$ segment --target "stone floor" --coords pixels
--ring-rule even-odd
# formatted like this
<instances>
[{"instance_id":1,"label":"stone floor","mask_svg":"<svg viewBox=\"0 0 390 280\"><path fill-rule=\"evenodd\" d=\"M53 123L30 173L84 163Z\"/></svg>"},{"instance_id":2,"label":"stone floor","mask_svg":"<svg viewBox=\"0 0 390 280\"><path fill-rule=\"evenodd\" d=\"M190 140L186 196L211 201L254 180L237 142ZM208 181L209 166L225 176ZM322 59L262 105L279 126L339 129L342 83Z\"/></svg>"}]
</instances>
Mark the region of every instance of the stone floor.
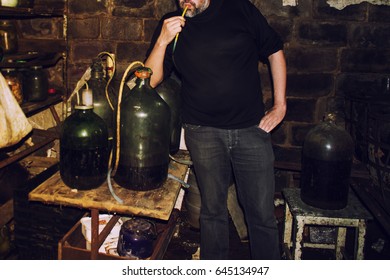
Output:
<instances>
[{"instance_id":1,"label":"stone floor","mask_svg":"<svg viewBox=\"0 0 390 280\"><path fill-rule=\"evenodd\" d=\"M199 258L199 248L200 236L199 229L190 225L189 213L184 206L181 212L175 233L170 242L164 256L165 260L190 260ZM370 260L390 260L390 236L386 235L381 228L374 220L368 223L366 239L365 254L365 259ZM231 218L229 230L230 236L230 247L231 249L229 258L236 260L250 260L249 245L247 241L242 242ZM308 260L329 260L334 259L334 255L331 250L305 249L304 248L302 258ZM282 240L282 236L284 221L284 205L279 205L275 210L275 215L279 226L280 240ZM349 234L347 232L347 247L346 249L347 257L352 255L351 251L354 231ZM6 259L19 259L17 251L13 251L8 255ZM281 251L282 259L286 259L285 255ZM324 236L325 232L319 234Z\"/></svg>"},{"instance_id":2,"label":"stone floor","mask_svg":"<svg viewBox=\"0 0 390 280\"><path fill-rule=\"evenodd\" d=\"M186 213L185 208L181 213L180 220L178 224L178 229L175 235L173 236L165 254L164 259L171 260L184 260L199 259L199 255L200 235L199 229L192 227L186 220ZM233 223L230 218L229 236L230 234L230 259L234 259L241 260L250 259L249 248L249 242L242 242L239 237Z\"/></svg>"},{"instance_id":3,"label":"stone floor","mask_svg":"<svg viewBox=\"0 0 390 280\"><path fill-rule=\"evenodd\" d=\"M197 259L200 239L199 229L192 227L187 221L188 214L186 209L182 209L177 232L172 238L165 254L164 259L171 260L186 260ZM366 239L365 254L365 259L370 260L390 260L390 238L383 232L378 224L373 221L368 223ZM231 219L230 220L230 259L241 260L245 260L250 259L249 246L249 242L242 242ZM308 248L303 250L302 258L309 260L330 260L334 259L334 255L331 250L311 249ZM279 227L280 237L280 241L282 237L284 218L284 205L276 208L276 215ZM352 255L353 244L348 244L349 239L349 243L353 242L353 238L347 234L347 244L346 249L347 257ZM282 259L286 259L285 255L281 251ZM353 235L354 231L349 233Z\"/></svg>"}]
</instances>

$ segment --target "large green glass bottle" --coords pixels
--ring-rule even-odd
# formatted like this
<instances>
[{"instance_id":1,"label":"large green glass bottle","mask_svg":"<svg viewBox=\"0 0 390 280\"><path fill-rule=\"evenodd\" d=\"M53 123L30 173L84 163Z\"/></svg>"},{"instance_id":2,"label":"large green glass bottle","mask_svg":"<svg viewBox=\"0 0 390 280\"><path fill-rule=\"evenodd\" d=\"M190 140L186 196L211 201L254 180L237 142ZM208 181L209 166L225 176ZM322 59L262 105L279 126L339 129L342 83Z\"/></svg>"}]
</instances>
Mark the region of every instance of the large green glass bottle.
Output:
<instances>
[{"instance_id":1,"label":"large green glass bottle","mask_svg":"<svg viewBox=\"0 0 390 280\"><path fill-rule=\"evenodd\" d=\"M167 178L168 172L169 156L170 134L170 111L169 107L166 103L150 85L150 77L152 73L151 69L145 67L141 67L135 72L136 78L135 85L132 89L124 98L121 105L120 120L120 145L119 160L114 179L119 185L125 188L140 191L145 191L159 188Z\"/></svg>"},{"instance_id":2,"label":"large green glass bottle","mask_svg":"<svg viewBox=\"0 0 390 280\"><path fill-rule=\"evenodd\" d=\"M109 145L107 125L98 115L93 112L93 107L92 103L87 103L87 105L75 106L75 112L64 121L61 133L60 142L60 175L64 183L70 187L82 190L87 190L99 187L107 179L109 156ZM92 102L92 97L87 98Z\"/></svg>"},{"instance_id":3,"label":"large green glass bottle","mask_svg":"<svg viewBox=\"0 0 390 280\"><path fill-rule=\"evenodd\" d=\"M170 152L172 155L178 152L180 146L181 132L182 125L181 118L181 110L180 85L177 81L170 77L162 82L156 89L157 92L169 106L171 111L170 132L171 130L170 147Z\"/></svg>"},{"instance_id":4,"label":"large green glass bottle","mask_svg":"<svg viewBox=\"0 0 390 280\"><path fill-rule=\"evenodd\" d=\"M110 105L106 95L106 87L107 89L107 93L109 97L111 102L115 102L114 97L114 92L113 88L109 85L107 87L107 81L105 77L103 69L103 65L101 59L94 59L91 66L91 77L88 81L88 86L93 92L93 111L99 116L106 122L108 128L109 136L112 137L114 130L114 112ZM115 103L111 104L114 108L116 105Z\"/></svg>"},{"instance_id":5,"label":"large green glass bottle","mask_svg":"<svg viewBox=\"0 0 390 280\"><path fill-rule=\"evenodd\" d=\"M335 210L344 208L348 202L348 197L350 182L350 177L354 148L353 142L351 136L342 128L336 125L336 116L333 114L328 114L323 122L319 124L309 131L304 140L302 158L302 167L300 183L301 193L301 199L309 205L323 209Z\"/></svg>"}]
</instances>

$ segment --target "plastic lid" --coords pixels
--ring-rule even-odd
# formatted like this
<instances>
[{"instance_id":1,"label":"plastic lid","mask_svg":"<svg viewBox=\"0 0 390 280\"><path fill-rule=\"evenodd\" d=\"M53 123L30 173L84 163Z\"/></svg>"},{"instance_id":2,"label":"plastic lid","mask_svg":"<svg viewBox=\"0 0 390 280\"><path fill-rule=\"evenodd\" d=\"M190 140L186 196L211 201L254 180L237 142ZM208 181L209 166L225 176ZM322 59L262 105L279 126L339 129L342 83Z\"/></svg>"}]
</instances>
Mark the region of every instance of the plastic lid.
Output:
<instances>
[{"instance_id":1,"label":"plastic lid","mask_svg":"<svg viewBox=\"0 0 390 280\"><path fill-rule=\"evenodd\" d=\"M151 69L147 67L141 67L137 69L135 73L135 76L142 79L150 78L150 77L152 74L153 73Z\"/></svg>"},{"instance_id":2,"label":"plastic lid","mask_svg":"<svg viewBox=\"0 0 390 280\"><path fill-rule=\"evenodd\" d=\"M81 104L79 105L86 106L91 106L93 109L93 96L92 89L83 89L82 93Z\"/></svg>"}]
</instances>

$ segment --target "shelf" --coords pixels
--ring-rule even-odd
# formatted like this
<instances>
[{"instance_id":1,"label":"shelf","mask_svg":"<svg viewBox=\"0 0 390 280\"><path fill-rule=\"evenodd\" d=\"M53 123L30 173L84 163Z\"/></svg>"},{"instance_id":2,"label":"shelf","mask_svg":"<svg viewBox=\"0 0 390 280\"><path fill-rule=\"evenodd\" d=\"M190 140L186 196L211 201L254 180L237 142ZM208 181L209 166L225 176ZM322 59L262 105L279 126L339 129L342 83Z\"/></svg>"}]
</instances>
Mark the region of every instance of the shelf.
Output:
<instances>
[{"instance_id":1,"label":"shelf","mask_svg":"<svg viewBox=\"0 0 390 280\"><path fill-rule=\"evenodd\" d=\"M60 59L65 56L61 53L49 53L27 52L29 53L24 53L4 55L3 59L0 63L0 68L27 68L35 66L40 66L44 67L51 66L55 65Z\"/></svg>"},{"instance_id":2,"label":"shelf","mask_svg":"<svg viewBox=\"0 0 390 280\"><path fill-rule=\"evenodd\" d=\"M91 259L91 250L86 248L86 240L82 233L82 226L79 220L59 242L58 259L61 260L84 260ZM154 221L158 234L157 238L153 243L153 251L151 256L146 259L153 260L158 260L163 259L164 255L175 230L179 216L178 210L174 209L167 222L159 220ZM102 253L98 252L95 257L99 260L135 260L135 257L124 257L117 255L106 253ZM108 234L112 227L107 226L108 227L107 234ZM99 241L102 234L103 236L103 231L99 235ZM107 235L101 238L104 239L99 243L102 243ZM117 215L114 219L120 218Z\"/></svg>"},{"instance_id":3,"label":"shelf","mask_svg":"<svg viewBox=\"0 0 390 280\"><path fill-rule=\"evenodd\" d=\"M22 18L43 17L62 17L64 14L64 9L62 8L54 8L40 7L32 8L4 7L0 7L0 18L12 18L17 17Z\"/></svg>"},{"instance_id":4,"label":"shelf","mask_svg":"<svg viewBox=\"0 0 390 280\"><path fill-rule=\"evenodd\" d=\"M33 136L39 138L40 141L37 141L34 145L20 151L15 154L4 160L0 161L0 169L20 160L26 157L35 152L59 138L59 134L49 131L37 129L33 129L32 133L31 133L25 137L28 138ZM52 106L62 102L62 97L59 95L54 95L48 97L45 101L39 102L28 102L21 105L21 107L26 116L26 117L31 116L40 112L47 109L51 110L54 118L56 118L56 115ZM6 147L3 151L7 151Z\"/></svg>"},{"instance_id":5,"label":"shelf","mask_svg":"<svg viewBox=\"0 0 390 280\"><path fill-rule=\"evenodd\" d=\"M21 107L26 116L27 117L31 116L49 108L49 107L57 104L63 101L62 96L59 94L55 94L53 95L49 95L47 99L43 101L39 102L25 102L21 104Z\"/></svg>"},{"instance_id":6,"label":"shelf","mask_svg":"<svg viewBox=\"0 0 390 280\"><path fill-rule=\"evenodd\" d=\"M40 174L49 170L54 169L56 164L58 164L58 160L54 158L46 157L30 156L20 161L21 166L27 170L29 174L29 178L27 180L24 184L31 180L35 178ZM4 203L5 204L0 204L0 228L5 225L13 219L14 213L14 201L15 200L11 199Z\"/></svg>"},{"instance_id":7,"label":"shelf","mask_svg":"<svg viewBox=\"0 0 390 280\"><path fill-rule=\"evenodd\" d=\"M5 225L12 219L13 215L13 201L12 199L1 205L0 206L0 214L1 212L0 219L0 228L1 228Z\"/></svg>"},{"instance_id":8,"label":"shelf","mask_svg":"<svg viewBox=\"0 0 390 280\"><path fill-rule=\"evenodd\" d=\"M4 160L0 161L0 169L5 167L13 163L25 158L31 154L35 152L54 141L54 140L58 139L58 137L53 135L53 133L48 132L44 130L34 129L33 130L30 136L30 133L29 135L30 137L34 135L34 136L38 136L43 138L42 140L27 148L15 154Z\"/></svg>"},{"instance_id":9,"label":"shelf","mask_svg":"<svg viewBox=\"0 0 390 280\"><path fill-rule=\"evenodd\" d=\"M0 70L3 68L16 68L22 70L36 66L49 67L55 66L61 59L65 60L67 53L67 45L66 38L47 39L39 38L32 39L20 37L18 37L23 39L19 43L20 50L25 52L4 55L0 61ZM45 166L36 165L37 161L34 157L36 152L50 145L54 145L54 141L59 139L59 133L48 130L34 129L17 144L10 147L0 149L0 153L7 156L4 160L0 160L0 169L20 161L21 162L28 160L29 166L36 174L33 180L47 173ZM62 22L63 28L67 27L66 11L65 10L66 2L62 1L52 1L49 5L45 6L36 2L34 8L20 7L6 7L0 6L0 19L5 20L26 21L38 19L45 19L53 18L55 24ZM57 94L48 96L47 100L40 102L26 102L20 105L27 118L49 108L57 125L55 128L59 128L60 120L54 106L64 101L62 95L59 91ZM0 224L1 226L13 218L13 201L12 199L1 205L0 203ZM63 79L66 80L66 64L64 61L63 72ZM33 145L28 145L30 136L32 137ZM40 162L46 160L46 157L38 160ZM35 50L46 50L46 52L36 51ZM33 52L26 52L29 50L34 50ZM66 88L60 90L65 92ZM54 164L51 168L50 169L54 168Z\"/></svg>"}]
</instances>

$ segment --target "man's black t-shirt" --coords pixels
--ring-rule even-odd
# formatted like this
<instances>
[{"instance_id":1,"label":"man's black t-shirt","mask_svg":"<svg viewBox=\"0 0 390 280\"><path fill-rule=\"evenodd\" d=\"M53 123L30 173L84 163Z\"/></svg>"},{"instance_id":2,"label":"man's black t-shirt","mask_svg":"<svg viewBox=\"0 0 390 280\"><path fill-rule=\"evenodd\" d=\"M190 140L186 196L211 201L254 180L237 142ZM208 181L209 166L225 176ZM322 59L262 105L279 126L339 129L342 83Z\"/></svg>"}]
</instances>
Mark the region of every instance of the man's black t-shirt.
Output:
<instances>
[{"instance_id":1,"label":"man's black t-shirt","mask_svg":"<svg viewBox=\"0 0 390 280\"><path fill-rule=\"evenodd\" d=\"M167 48L164 63L164 77L168 76L175 67L182 81L182 115L184 123L230 129L243 128L258 124L264 113L260 79L258 71L258 61L266 62L268 56L282 49L283 44L279 36L268 24L266 20L256 7L247 0L211 0L208 9L192 18L186 18L186 23L179 36L176 48L173 54L173 41ZM148 53L150 52L161 30L163 20L176 15L180 15L180 11L164 15L156 30Z\"/></svg>"}]
</instances>

